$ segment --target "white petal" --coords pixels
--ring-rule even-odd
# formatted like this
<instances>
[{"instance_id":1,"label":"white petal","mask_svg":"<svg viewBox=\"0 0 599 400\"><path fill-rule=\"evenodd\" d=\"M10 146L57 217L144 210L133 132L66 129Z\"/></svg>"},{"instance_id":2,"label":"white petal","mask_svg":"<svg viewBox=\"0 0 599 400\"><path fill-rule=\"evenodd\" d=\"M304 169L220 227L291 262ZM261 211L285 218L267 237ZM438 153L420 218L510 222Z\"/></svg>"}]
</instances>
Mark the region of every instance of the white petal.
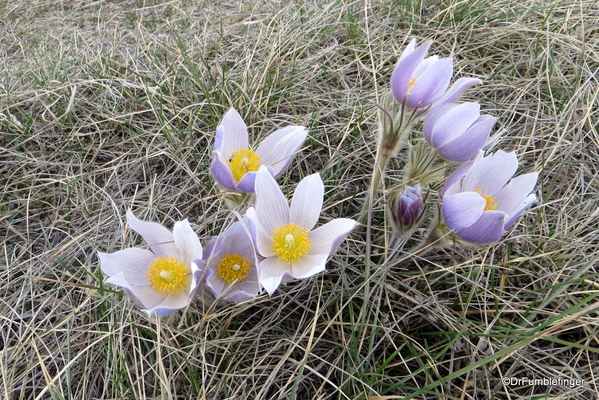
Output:
<instances>
[{"instance_id":1,"label":"white petal","mask_svg":"<svg viewBox=\"0 0 599 400\"><path fill-rule=\"evenodd\" d=\"M289 206L287 200L274 179L265 167L261 165L256 177L256 198L255 213L259 223L269 235L276 229L289 223Z\"/></svg>"},{"instance_id":2,"label":"white petal","mask_svg":"<svg viewBox=\"0 0 599 400\"><path fill-rule=\"evenodd\" d=\"M146 285L150 282L144 277L148 272L149 267L154 263L157 258L151 251L143 249L133 248L128 248L111 254L103 253L98 253L100 260L102 271L110 277L116 276L117 274L122 273L128 282L135 285Z\"/></svg>"},{"instance_id":3,"label":"white petal","mask_svg":"<svg viewBox=\"0 0 599 400\"><path fill-rule=\"evenodd\" d=\"M261 284L268 293L271 294L276 290L280 283L283 276L286 272L291 273L291 268L289 264L275 257L269 257L260 262L260 268L259 279Z\"/></svg>"},{"instance_id":4,"label":"white petal","mask_svg":"<svg viewBox=\"0 0 599 400\"><path fill-rule=\"evenodd\" d=\"M462 187L462 191L472 191L481 190L483 194L493 196L506 184L515 173L518 167L518 161L515 152L507 153L500 150L492 155L484 157L480 159L477 158L465 178Z\"/></svg>"},{"instance_id":5,"label":"white petal","mask_svg":"<svg viewBox=\"0 0 599 400\"><path fill-rule=\"evenodd\" d=\"M522 175L514 178L500 191L496 194L496 202L500 210L505 212L510 217L512 216L522 208L525 200L534 188L538 178L538 173L535 172Z\"/></svg>"},{"instance_id":6,"label":"white petal","mask_svg":"<svg viewBox=\"0 0 599 400\"><path fill-rule=\"evenodd\" d=\"M132 229L141 235L151 248L154 253L159 257L176 254L176 249L172 232L160 224L152 222L143 221L135 217L132 211L128 210L126 214L127 221Z\"/></svg>"},{"instance_id":7,"label":"white petal","mask_svg":"<svg viewBox=\"0 0 599 400\"><path fill-rule=\"evenodd\" d=\"M292 272L293 277L297 279L301 279L310 277L319 273L325 270L325 267L328 256L328 254L307 254L303 256L297 261L293 262L291 266Z\"/></svg>"},{"instance_id":8,"label":"white petal","mask_svg":"<svg viewBox=\"0 0 599 400\"><path fill-rule=\"evenodd\" d=\"M261 224L256 215L254 207L250 207L246 212L246 216L252 220L256 226L256 248L259 254L263 257L270 257L276 255L272 249L272 242L271 238L272 232L267 232Z\"/></svg>"},{"instance_id":9,"label":"white petal","mask_svg":"<svg viewBox=\"0 0 599 400\"><path fill-rule=\"evenodd\" d=\"M198 237L191 227L187 219L185 220L176 222L173 229L173 233L175 244L177 248L178 259L187 265L190 264L193 259L202 259L202 247Z\"/></svg>"},{"instance_id":10,"label":"white petal","mask_svg":"<svg viewBox=\"0 0 599 400\"><path fill-rule=\"evenodd\" d=\"M243 149L249 149L249 144L247 127L239 113L232 107L224 116L220 124L217 128L217 134L221 143L220 150L224 157L226 158L230 157L233 152Z\"/></svg>"},{"instance_id":11,"label":"white petal","mask_svg":"<svg viewBox=\"0 0 599 400\"><path fill-rule=\"evenodd\" d=\"M322 208L324 193L324 186L319 174L317 173L306 177L298 184L291 202L290 213L290 222L298 225L308 230L312 230L319 218Z\"/></svg>"},{"instance_id":12,"label":"white petal","mask_svg":"<svg viewBox=\"0 0 599 400\"><path fill-rule=\"evenodd\" d=\"M274 176L277 177L288 165L297 151L302 147L307 135L307 130L301 126L289 126L276 131L263 140L256 151L261 160L262 165L273 167Z\"/></svg>"},{"instance_id":13,"label":"white petal","mask_svg":"<svg viewBox=\"0 0 599 400\"><path fill-rule=\"evenodd\" d=\"M166 296L156 292L151 285L134 285L127 281L122 274L118 274L115 276L110 278L107 282L118 285L125 289L126 293L130 296L134 297L132 300L137 303L142 305L143 308L149 309L157 307L165 300Z\"/></svg>"},{"instance_id":14,"label":"white petal","mask_svg":"<svg viewBox=\"0 0 599 400\"><path fill-rule=\"evenodd\" d=\"M190 302L190 298L186 295L182 294L178 296L166 296L162 303L157 306L152 308L148 307L145 311L150 315L154 315L163 316L167 315L179 309L186 307Z\"/></svg>"},{"instance_id":15,"label":"white petal","mask_svg":"<svg viewBox=\"0 0 599 400\"><path fill-rule=\"evenodd\" d=\"M328 255L332 253L340 242L356 225L356 221L350 219L340 218L331 221L310 232L309 237L311 242L309 254L315 255L320 254Z\"/></svg>"},{"instance_id":16,"label":"white petal","mask_svg":"<svg viewBox=\"0 0 599 400\"><path fill-rule=\"evenodd\" d=\"M505 227L506 229L512 226L524 211L526 211L532 204L536 203L537 199L535 194L530 194L524 201L521 205L519 209L511 216L507 220L505 223Z\"/></svg>"}]
</instances>

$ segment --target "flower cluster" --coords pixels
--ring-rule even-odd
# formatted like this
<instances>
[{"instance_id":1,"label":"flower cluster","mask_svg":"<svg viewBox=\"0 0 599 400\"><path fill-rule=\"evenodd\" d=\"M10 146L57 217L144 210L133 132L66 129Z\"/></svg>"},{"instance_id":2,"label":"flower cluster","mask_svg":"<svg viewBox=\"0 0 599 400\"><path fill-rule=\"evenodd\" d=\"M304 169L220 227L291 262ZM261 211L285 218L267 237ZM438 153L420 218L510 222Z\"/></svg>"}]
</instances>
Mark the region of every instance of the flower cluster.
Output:
<instances>
[{"instance_id":1,"label":"flower cluster","mask_svg":"<svg viewBox=\"0 0 599 400\"><path fill-rule=\"evenodd\" d=\"M448 89L453 73L453 61L449 58L425 57L432 42L427 42L417 47L413 39L400 57L391 77L391 92L396 104L400 105L398 115L392 115L394 108L387 106L385 119L395 122L396 127L389 129L393 124L381 123L382 129L379 145L379 164L383 170L389 156L397 152L399 138L406 138L416 120L423 118L423 138L443 160L453 162L466 162L449 176L441 193L441 199L444 221L453 234L471 243L488 244L499 240L503 234L536 199L533 191L538 177L538 173L529 173L511 179L518 168L518 161L515 153L498 152L486 156L483 149L489 142L489 134L497 119L489 115L481 115L479 103L456 103L465 89L481 81L476 78L460 78ZM420 187L407 185L401 195L396 195L391 202L392 224L399 235L404 235L420 223L424 205ZM405 174L411 184L415 181L424 183L440 168L431 162L430 152L411 152L409 167Z\"/></svg>"},{"instance_id":2,"label":"flower cluster","mask_svg":"<svg viewBox=\"0 0 599 400\"><path fill-rule=\"evenodd\" d=\"M176 222L172 232L158 223L140 221L130 210L126 215L130 227L144 238L151 250L130 248L110 254L98 253L102 271L109 276L107 282L120 286L133 301L150 315L165 316L188 305L198 290L206 289L217 299L237 303L255 298L265 289L271 295L283 281L308 278L325 270L327 260L339 243L355 227L355 220L343 218L334 219L319 227L315 228L321 213L324 195L324 185L319 174L310 175L299 182L290 204L274 179L287 167L305 139L307 131L302 127L288 127L277 131L264 140L255 152L249 148L247 129L236 110L230 109L217 129L211 171L216 181L226 189L256 193L255 207L248 208L245 216L208 242L204 251L199 239L187 220Z\"/></svg>"},{"instance_id":3,"label":"flower cluster","mask_svg":"<svg viewBox=\"0 0 599 400\"><path fill-rule=\"evenodd\" d=\"M141 221L129 210L126 216L130 227L144 238L150 249L129 248L111 254L99 253L101 268L108 277L107 282L120 286L132 300L150 315L164 316L187 306L197 293L209 292L217 300L237 303L253 299L264 291L271 294L284 282L311 277L325 270L326 262L339 244L356 226L354 219L338 218L318 226L326 188L318 173L307 176L298 183L290 202L275 180L288 167L306 139L307 131L303 126L287 126L272 133L257 146L251 146L247 127L237 110L230 108L216 129L210 172L229 205L237 207L243 203L246 213L203 246L187 220L176 222L172 231L157 223ZM390 88L380 108L380 134L370 193L365 203L361 221L373 211L371 205L390 157L394 156L403 144L408 148L403 185L391 191L393 195L388 204L393 229L398 237L411 237L426 218L429 199L438 199L442 218L432 218L424 243L431 243L441 234L454 235L470 243L487 244L500 240L504 233L537 198L533 193L538 176L535 172L513 177L518 168L517 155L499 150L493 154L485 154L496 118L481 113L481 105L471 102L457 103L466 89L480 82L478 78L460 78L450 85L453 75L453 59L434 56L426 57L431 41L417 47L414 39L400 57L391 77ZM448 177L440 193L435 195L435 184L440 182L451 162L460 163ZM422 119L422 138L411 139L411 131Z\"/></svg>"}]
</instances>

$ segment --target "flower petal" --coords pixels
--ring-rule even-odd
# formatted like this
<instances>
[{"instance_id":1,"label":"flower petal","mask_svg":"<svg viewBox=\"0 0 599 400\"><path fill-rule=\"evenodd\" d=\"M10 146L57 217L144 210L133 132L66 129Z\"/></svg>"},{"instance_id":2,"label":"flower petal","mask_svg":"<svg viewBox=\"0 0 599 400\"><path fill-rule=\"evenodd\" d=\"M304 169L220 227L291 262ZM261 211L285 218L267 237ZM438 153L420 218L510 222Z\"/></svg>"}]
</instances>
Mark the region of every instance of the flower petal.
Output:
<instances>
[{"instance_id":1,"label":"flower petal","mask_svg":"<svg viewBox=\"0 0 599 400\"><path fill-rule=\"evenodd\" d=\"M149 267L155 262L157 258L155 254L148 250L135 248L129 248L110 254L98 252L102 271L110 277L116 276L118 273L123 274L124 278L130 283L134 285L148 285L149 281L144 277L148 272Z\"/></svg>"},{"instance_id":2,"label":"flower petal","mask_svg":"<svg viewBox=\"0 0 599 400\"><path fill-rule=\"evenodd\" d=\"M132 211L128 210L126 214L127 221L132 229L142 236L157 256L160 257L176 254L176 249L172 232L170 231L162 225L154 222L143 221L136 218Z\"/></svg>"},{"instance_id":3,"label":"flower petal","mask_svg":"<svg viewBox=\"0 0 599 400\"><path fill-rule=\"evenodd\" d=\"M226 294L224 298L227 301L235 302L236 303L254 298L260 293L262 287L259 282L258 273L258 268L252 267L248 276L244 279L240 281L233 284L233 289L232 293Z\"/></svg>"},{"instance_id":4,"label":"flower petal","mask_svg":"<svg viewBox=\"0 0 599 400\"><path fill-rule=\"evenodd\" d=\"M249 143L247 127L240 115L234 108L230 108L226 113L216 130L216 137L214 150L220 150L221 154L226 158L230 157L233 152L243 149L249 149Z\"/></svg>"},{"instance_id":5,"label":"flower petal","mask_svg":"<svg viewBox=\"0 0 599 400\"><path fill-rule=\"evenodd\" d=\"M476 192L462 192L452 195L448 195L443 198L443 215L447 226L454 230L456 230L468 227L474 224L481 216L486 205L486 200Z\"/></svg>"},{"instance_id":6,"label":"flower petal","mask_svg":"<svg viewBox=\"0 0 599 400\"><path fill-rule=\"evenodd\" d=\"M513 216L516 212L520 211L525 200L535 187L538 177L538 173L534 172L518 176L514 178L496 194L496 203L499 209L505 212L509 217Z\"/></svg>"},{"instance_id":7,"label":"flower petal","mask_svg":"<svg viewBox=\"0 0 599 400\"><path fill-rule=\"evenodd\" d=\"M484 152L480 150L475 159L461 165L453 172L449 176L446 180L442 190L442 196L450 195L458 193L461 189L462 184L462 180L467 174L470 170L476 161L483 156Z\"/></svg>"},{"instance_id":8,"label":"flower petal","mask_svg":"<svg viewBox=\"0 0 599 400\"><path fill-rule=\"evenodd\" d=\"M246 216L252 220L256 226L256 247L259 254L264 257L270 257L275 255L275 254L272 248L272 238L271 240L272 231L268 232L262 225L258 219L254 207L250 207L246 212Z\"/></svg>"},{"instance_id":9,"label":"flower petal","mask_svg":"<svg viewBox=\"0 0 599 400\"><path fill-rule=\"evenodd\" d=\"M465 90L470 87L483 81L477 78L465 78L459 78L444 94L444 95L435 102L435 106L442 104L448 103L452 103L458 100L458 99Z\"/></svg>"},{"instance_id":10,"label":"flower petal","mask_svg":"<svg viewBox=\"0 0 599 400\"><path fill-rule=\"evenodd\" d=\"M441 97L446 90L453 73L453 60L450 58L443 58L437 60L422 73L416 80L413 85L408 91L406 102L407 106L413 109L430 106L433 102Z\"/></svg>"},{"instance_id":11,"label":"flower petal","mask_svg":"<svg viewBox=\"0 0 599 400\"><path fill-rule=\"evenodd\" d=\"M246 301L251 300L257 297L257 294L251 294L241 290L240 290L226 296L224 299L227 301L232 302L238 304Z\"/></svg>"},{"instance_id":12,"label":"flower petal","mask_svg":"<svg viewBox=\"0 0 599 400\"><path fill-rule=\"evenodd\" d=\"M269 257L263 260L260 264L259 280L261 284L268 293L271 294L275 291L280 284L282 278L285 273L290 273L291 269L289 264L281 260L277 256L273 257Z\"/></svg>"},{"instance_id":13,"label":"flower petal","mask_svg":"<svg viewBox=\"0 0 599 400\"><path fill-rule=\"evenodd\" d=\"M530 194L523 202L518 210L514 212L514 214L510 217L508 219L505 223L505 229L509 228L513 225L523 212L527 210L532 204L536 203L537 199L535 194Z\"/></svg>"},{"instance_id":14,"label":"flower petal","mask_svg":"<svg viewBox=\"0 0 599 400\"><path fill-rule=\"evenodd\" d=\"M220 252L220 254L225 254L238 253L250 259L254 259L255 257L254 241L256 234L256 228L253 222L248 218L244 218L244 220L236 222L221 234L224 238Z\"/></svg>"},{"instance_id":15,"label":"flower petal","mask_svg":"<svg viewBox=\"0 0 599 400\"><path fill-rule=\"evenodd\" d=\"M444 105L445 112L436 119L432 128L431 143L433 147L438 148L454 140L462 135L480 116L480 105L477 103L464 103L462 104ZM427 124L428 114L423 123Z\"/></svg>"},{"instance_id":16,"label":"flower petal","mask_svg":"<svg viewBox=\"0 0 599 400\"><path fill-rule=\"evenodd\" d=\"M173 229L173 237L178 251L177 254L179 255L178 259L189 266L194 259L201 259L203 254L200 241L198 237L191 227L187 219L185 220L176 222Z\"/></svg>"},{"instance_id":17,"label":"flower petal","mask_svg":"<svg viewBox=\"0 0 599 400\"><path fill-rule=\"evenodd\" d=\"M291 202L290 213L290 222L298 225L310 231L315 226L321 213L324 195L324 185L319 174L315 173L302 179L297 186Z\"/></svg>"},{"instance_id":18,"label":"flower petal","mask_svg":"<svg viewBox=\"0 0 599 400\"><path fill-rule=\"evenodd\" d=\"M474 191L479 190L486 195L495 196L498 191L507 183L517 170L518 166L518 161L515 152L507 153L500 150L491 155L481 158L477 158L465 177L462 186L462 191Z\"/></svg>"},{"instance_id":19,"label":"flower petal","mask_svg":"<svg viewBox=\"0 0 599 400\"><path fill-rule=\"evenodd\" d=\"M255 191L255 187L256 171L247 171L243 176L240 181L236 184L236 189L242 191L246 193L254 193Z\"/></svg>"},{"instance_id":20,"label":"flower petal","mask_svg":"<svg viewBox=\"0 0 599 400\"><path fill-rule=\"evenodd\" d=\"M309 237L311 242L309 254L313 255L324 254L328 255L332 254L344 237L356 227L356 221L344 218L337 218L321 226L310 232Z\"/></svg>"},{"instance_id":21,"label":"flower petal","mask_svg":"<svg viewBox=\"0 0 599 400\"><path fill-rule=\"evenodd\" d=\"M186 307L190 302L190 298L184 294L179 296L167 296L163 302L158 306L153 308L149 308L144 310L150 317L155 315L161 317L166 316L178 310Z\"/></svg>"},{"instance_id":22,"label":"flower petal","mask_svg":"<svg viewBox=\"0 0 599 400\"><path fill-rule=\"evenodd\" d=\"M259 223L270 236L274 230L289 223L289 205L284 195L274 179L265 167L261 166L257 173L256 180L256 197L255 214Z\"/></svg>"},{"instance_id":23,"label":"flower petal","mask_svg":"<svg viewBox=\"0 0 599 400\"><path fill-rule=\"evenodd\" d=\"M273 167L273 176L277 177L290 163L305 141L308 132L303 126L289 126L276 131L264 139L255 152L260 157L262 165Z\"/></svg>"},{"instance_id":24,"label":"flower petal","mask_svg":"<svg viewBox=\"0 0 599 400\"><path fill-rule=\"evenodd\" d=\"M495 242L501 239L504 231L504 223L506 215L500 211L486 211L481 216L474 224L466 228L456 230L455 234L467 241L479 244L487 244Z\"/></svg>"},{"instance_id":25,"label":"flower petal","mask_svg":"<svg viewBox=\"0 0 599 400\"><path fill-rule=\"evenodd\" d=\"M212 152L212 159L210 169L211 174L217 183L229 190L237 190L231 170L228 164L220 151L216 150Z\"/></svg>"},{"instance_id":26,"label":"flower petal","mask_svg":"<svg viewBox=\"0 0 599 400\"><path fill-rule=\"evenodd\" d=\"M326 262L329 254L306 254L296 261L291 264L291 268L293 277L297 279L302 279L310 277L319 273L325 270Z\"/></svg>"},{"instance_id":27,"label":"flower petal","mask_svg":"<svg viewBox=\"0 0 599 400\"><path fill-rule=\"evenodd\" d=\"M403 103L408 92L408 86L412 78L414 71L423 60L432 42L433 41L428 41L416 48L409 54L401 56L399 61L394 69L391 78L391 87L394 96L398 102Z\"/></svg>"},{"instance_id":28,"label":"flower petal","mask_svg":"<svg viewBox=\"0 0 599 400\"><path fill-rule=\"evenodd\" d=\"M400 56L399 60L398 58L398 63L404 59L409 55L412 54L415 48L416 43L416 39L414 37L406 47Z\"/></svg>"},{"instance_id":29,"label":"flower petal","mask_svg":"<svg viewBox=\"0 0 599 400\"><path fill-rule=\"evenodd\" d=\"M434 107L427 111L425 118L423 122L423 134L426 140L430 145L435 146L436 140L434 133L435 133L434 128L438 120L446 113L450 110L456 106L453 104L445 104L435 107Z\"/></svg>"},{"instance_id":30,"label":"flower petal","mask_svg":"<svg viewBox=\"0 0 599 400\"><path fill-rule=\"evenodd\" d=\"M135 285L128 281L123 273L120 273L109 278L106 282L122 287L127 295L131 298L133 302L139 305L143 308L153 308L161 304L165 300L166 296L156 292L151 285Z\"/></svg>"},{"instance_id":31,"label":"flower petal","mask_svg":"<svg viewBox=\"0 0 599 400\"><path fill-rule=\"evenodd\" d=\"M438 148L439 155L446 160L461 162L471 159L476 156L481 149L485 144L489 136L490 131L496 119L488 115L481 115L475 123L458 137Z\"/></svg>"}]
</instances>

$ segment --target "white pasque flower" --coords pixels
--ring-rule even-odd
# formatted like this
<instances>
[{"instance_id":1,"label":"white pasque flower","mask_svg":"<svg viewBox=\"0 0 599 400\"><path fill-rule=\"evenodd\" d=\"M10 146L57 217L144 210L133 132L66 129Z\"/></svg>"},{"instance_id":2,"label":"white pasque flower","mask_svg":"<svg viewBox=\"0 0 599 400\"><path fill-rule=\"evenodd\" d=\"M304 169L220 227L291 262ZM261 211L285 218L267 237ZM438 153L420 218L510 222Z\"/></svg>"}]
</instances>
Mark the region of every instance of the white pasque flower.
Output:
<instances>
[{"instance_id":1,"label":"white pasque flower","mask_svg":"<svg viewBox=\"0 0 599 400\"><path fill-rule=\"evenodd\" d=\"M261 165L266 166L273 177L277 177L285 170L306 139L307 131L303 126L287 126L274 132L263 140L254 151L250 147L247 127L242 118L235 109L231 108L224 116L222 121L217 128L210 171L215 180L224 188L234 191L241 191L253 194L256 172Z\"/></svg>"},{"instance_id":2,"label":"white pasque flower","mask_svg":"<svg viewBox=\"0 0 599 400\"><path fill-rule=\"evenodd\" d=\"M324 185L318 173L305 178L298 184L290 205L274 179L265 168L261 166L256 175L256 206L247 210L247 216L255 222L257 229L257 248L260 255L265 258L259 264L259 280L268 293L272 294L283 280L307 278L325 270L325 265L328 257L336 248L339 243L357 224L354 220L342 218L335 219L313 230L317 222L322 209L324 190Z\"/></svg>"},{"instance_id":3,"label":"white pasque flower","mask_svg":"<svg viewBox=\"0 0 599 400\"><path fill-rule=\"evenodd\" d=\"M241 221L236 222L218 236L213 238L206 247L205 255L206 275L206 285L216 299L221 297L225 300L237 303L254 298L261 292L261 286L259 282L257 268L258 262L255 248L256 228L253 222L246 217Z\"/></svg>"},{"instance_id":4,"label":"white pasque flower","mask_svg":"<svg viewBox=\"0 0 599 400\"><path fill-rule=\"evenodd\" d=\"M131 228L142 236L152 250L133 248L124 249L111 254L98 252L102 271L110 277L106 282L121 286L125 292L134 302L150 315L165 316L188 305L198 286L201 276L202 245L187 220L176 222L172 232L160 224L138 220L130 210L125 215Z\"/></svg>"}]
</instances>

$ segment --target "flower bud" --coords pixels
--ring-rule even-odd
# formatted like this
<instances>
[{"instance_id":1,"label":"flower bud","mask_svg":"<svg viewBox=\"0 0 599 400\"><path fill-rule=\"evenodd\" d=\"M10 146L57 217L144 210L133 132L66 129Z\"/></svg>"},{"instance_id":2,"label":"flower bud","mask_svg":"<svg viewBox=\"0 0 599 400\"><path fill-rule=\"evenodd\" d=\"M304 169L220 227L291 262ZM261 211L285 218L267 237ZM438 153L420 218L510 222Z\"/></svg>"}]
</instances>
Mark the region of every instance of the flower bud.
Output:
<instances>
[{"instance_id":1,"label":"flower bud","mask_svg":"<svg viewBox=\"0 0 599 400\"><path fill-rule=\"evenodd\" d=\"M424 213L424 201L421 192L420 184L415 186L416 187L407 186L402 193L397 193L391 201L391 209L392 223L396 231L400 236L405 234L420 223L420 221Z\"/></svg>"}]
</instances>

